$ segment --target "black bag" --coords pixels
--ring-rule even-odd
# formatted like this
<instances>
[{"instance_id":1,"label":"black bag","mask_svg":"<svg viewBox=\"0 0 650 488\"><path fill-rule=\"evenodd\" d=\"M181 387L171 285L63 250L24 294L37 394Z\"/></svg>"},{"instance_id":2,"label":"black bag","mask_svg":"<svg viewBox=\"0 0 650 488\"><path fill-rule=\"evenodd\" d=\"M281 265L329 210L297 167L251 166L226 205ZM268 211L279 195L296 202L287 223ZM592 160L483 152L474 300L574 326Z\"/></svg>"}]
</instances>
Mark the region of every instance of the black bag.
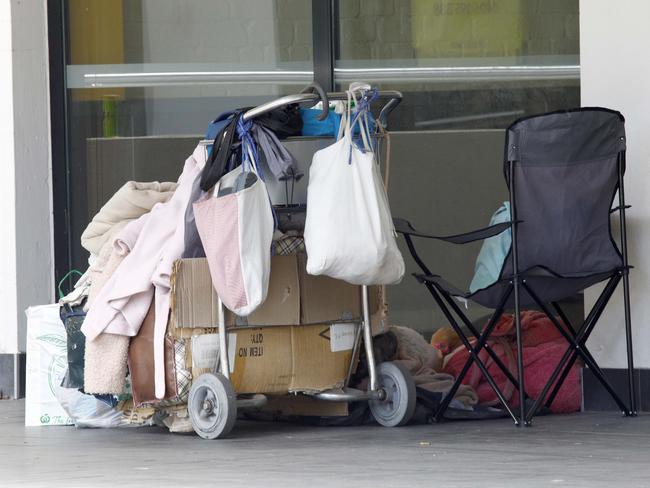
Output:
<instances>
[{"instance_id":1,"label":"black bag","mask_svg":"<svg viewBox=\"0 0 650 488\"><path fill-rule=\"evenodd\" d=\"M242 108L233 112L225 122L225 126L217 133L209 156L201 175L200 189L206 192L210 191L223 175L234 168L229 164L233 157L237 158L236 152L240 146L237 134L237 124L240 117L249 109ZM288 137L301 135L302 129L302 119L298 105L294 104L277 109L261 115L255 119L256 122L272 131L280 140Z\"/></svg>"},{"instance_id":2,"label":"black bag","mask_svg":"<svg viewBox=\"0 0 650 488\"><path fill-rule=\"evenodd\" d=\"M285 233L291 231L297 231L301 233L304 232L306 216L306 205L302 204L298 205L282 205L274 206L274 210L277 220L277 224L278 230Z\"/></svg>"},{"instance_id":3,"label":"black bag","mask_svg":"<svg viewBox=\"0 0 650 488\"><path fill-rule=\"evenodd\" d=\"M85 301L82 304L77 306L71 307L67 304L60 307L60 317L65 327L67 338L67 352L68 368L60 386L67 388L83 389L84 385L84 374L85 336L80 330L85 318L86 314L83 309Z\"/></svg>"},{"instance_id":4,"label":"black bag","mask_svg":"<svg viewBox=\"0 0 650 488\"><path fill-rule=\"evenodd\" d=\"M237 137L237 122L246 109L239 109L233 113L224 126L217 134L209 156L201 175L200 188L204 191L210 191L224 174L228 171L229 162L233 154Z\"/></svg>"}]
</instances>

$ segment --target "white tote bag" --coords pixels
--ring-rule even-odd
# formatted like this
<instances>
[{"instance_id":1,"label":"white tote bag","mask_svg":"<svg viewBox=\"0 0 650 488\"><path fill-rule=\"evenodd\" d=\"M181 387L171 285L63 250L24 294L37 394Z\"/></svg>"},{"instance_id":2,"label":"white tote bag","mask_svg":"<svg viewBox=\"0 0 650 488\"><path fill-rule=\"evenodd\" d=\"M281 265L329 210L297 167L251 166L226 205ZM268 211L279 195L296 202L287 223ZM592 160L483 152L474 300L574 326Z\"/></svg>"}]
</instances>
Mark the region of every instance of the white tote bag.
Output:
<instances>
[{"instance_id":1,"label":"white tote bag","mask_svg":"<svg viewBox=\"0 0 650 488\"><path fill-rule=\"evenodd\" d=\"M248 161L225 175L218 181L213 190L206 198L194 204L194 210L197 229L206 253L213 285L224 306L241 317L250 314L266 300L270 273L271 246L274 230L274 221L271 205L265 184L259 176L251 149L248 144L244 144L248 151Z\"/></svg>"},{"instance_id":2,"label":"white tote bag","mask_svg":"<svg viewBox=\"0 0 650 488\"><path fill-rule=\"evenodd\" d=\"M351 98L357 99L354 91L348 91L348 109L342 120L337 142L315 153L310 168L307 201L307 210L304 236L307 255L307 273L314 275L325 275L357 285L371 285L394 284L400 282L405 270L403 258L396 244L395 233L387 197L376 160L369 141L367 112L359 111L352 121ZM364 148L360 150L352 140L352 129L359 123Z\"/></svg>"}]
</instances>

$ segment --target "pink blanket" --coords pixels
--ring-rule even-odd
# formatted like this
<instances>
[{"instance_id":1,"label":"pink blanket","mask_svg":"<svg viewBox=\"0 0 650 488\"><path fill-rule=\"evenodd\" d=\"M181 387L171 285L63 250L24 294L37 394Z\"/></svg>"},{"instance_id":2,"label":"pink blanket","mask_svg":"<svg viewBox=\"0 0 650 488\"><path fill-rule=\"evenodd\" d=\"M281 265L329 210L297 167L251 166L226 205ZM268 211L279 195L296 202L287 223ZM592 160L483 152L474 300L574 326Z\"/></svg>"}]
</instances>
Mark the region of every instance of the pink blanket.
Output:
<instances>
[{"instance_id":1,"label":"pink blanket","mask_svg":"<svg viewBox=\"0 0 650 488\"><path fill-rule=\"evenodd\" d=\"M543 313L535 311L524 311L522 315L524 378L526 392L533 398L537 398L566 350L568 343L554 325ZM498 322L488 343L514 376L517 377L517 353L514 320L511 314L504 314ZM580 410L582 399L580 380L580 365L575 363L551 406L551 411L558 413L574 412ZM463 382L476 390L481 404L494 405L499 402L496 395L483 376L477 366L473 363ZM495 381L513 407L519 404L517 392L501 370L489 357L484 349L479 356L484 362ZM466 349L461 346L446 356L443 368L443 372L458 376L469 355Z\"/></svg>"}]
</instances>

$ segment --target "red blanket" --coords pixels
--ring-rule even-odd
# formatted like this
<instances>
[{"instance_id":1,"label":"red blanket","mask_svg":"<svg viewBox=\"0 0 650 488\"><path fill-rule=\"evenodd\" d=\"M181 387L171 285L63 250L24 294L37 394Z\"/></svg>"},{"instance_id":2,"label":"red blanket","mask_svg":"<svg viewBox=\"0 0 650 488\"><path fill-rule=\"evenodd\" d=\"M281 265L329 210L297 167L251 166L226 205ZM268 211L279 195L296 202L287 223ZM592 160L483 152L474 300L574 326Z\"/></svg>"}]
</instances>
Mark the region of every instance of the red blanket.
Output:
<instances>
[{"instance_id":1,"label":"red blanket","mask_svg":"<svg viewBox=\"0 0 650 488\"><path fill-rule=\"evenodd\" d=\"M535 311L526 311L521 313L525 391L533 398L537 398L567 348L568 343L550 320L543 313ZM517 376L517 353L514 320L511 314L503 314L496 326L488 342L516 379ZM580 365L575 363L550 408L555 413L577 412L581 408L582 397L580 381ZM498 403L496 395L475 364L472 364L463 382L476 390L481 404L494 405ZM513 408L519 404L518 393L507 379L505 375L489 356L483 349L479 356L483 361ZM457 377L470 355L462 345L446 356L442 371Z\"/></svg>"}]
</instances>

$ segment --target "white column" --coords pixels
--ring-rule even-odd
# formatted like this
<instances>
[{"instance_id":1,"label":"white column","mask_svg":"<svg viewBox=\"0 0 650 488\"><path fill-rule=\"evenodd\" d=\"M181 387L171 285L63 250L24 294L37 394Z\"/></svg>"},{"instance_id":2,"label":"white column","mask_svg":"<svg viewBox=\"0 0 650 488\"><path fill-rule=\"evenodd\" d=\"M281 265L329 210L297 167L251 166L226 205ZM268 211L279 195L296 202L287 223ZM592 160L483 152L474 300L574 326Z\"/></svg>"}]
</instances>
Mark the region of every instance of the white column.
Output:
<instances>
[{"instance_id":1,"label":"white column","mask_svg":"<svg viewBox=\"0 0 650 488\"><path fill-rule=\"evenodd\" d=\"M0 322L0 353L16 354L25 350L25 308L30 305L49 303L54 299L53 286L52 191L49 116L48 51L46 0L22 1L0 2L0 101L0 147L2 147L0 183L0 300L2 315Z\"/></svg>"},{"instance_id":2,"label":"white column","mask_svg":"<svg viewBox=\"0 0 650 488\"><path fill-rule=\"evenodd\" d=\"M17 304L16 273L15 204L14 141L12 45L11 7L9 2L0 2L0 74L0 100L4 101L0 105L0 145L3 149L2 154L2 174L0 178L0 215L2 219L2 229L0 233L0 308L3 312L4 318L0 322L0 353L18 353Z\"/></svg>"},{"instance_id":3,"label":"white column","mask_svg":"<svg viewBox=\"0 0 650 488\"><path fill-rule=\"evenodd\" d=\"M650 368L650 235L650 89L650 58L646 52L650 42L650 31L647 26L650 15L650 2L637 0L581 0L580 5L581 97L583 106L602 106L620 111L626 119L627 145L627 169L625 177L626 202L634 207L627 212L629 257L630 263L635 267L631 272L631 306L635 356L635 367ZM624 320L621 284L594 331L588 345L602 367L613 368L626 368ZM602 285L585 291L585 309L590 309L602 289ZM618 233L618 226L613 224L612 231Z\"/></svg>"}]
</instances>

